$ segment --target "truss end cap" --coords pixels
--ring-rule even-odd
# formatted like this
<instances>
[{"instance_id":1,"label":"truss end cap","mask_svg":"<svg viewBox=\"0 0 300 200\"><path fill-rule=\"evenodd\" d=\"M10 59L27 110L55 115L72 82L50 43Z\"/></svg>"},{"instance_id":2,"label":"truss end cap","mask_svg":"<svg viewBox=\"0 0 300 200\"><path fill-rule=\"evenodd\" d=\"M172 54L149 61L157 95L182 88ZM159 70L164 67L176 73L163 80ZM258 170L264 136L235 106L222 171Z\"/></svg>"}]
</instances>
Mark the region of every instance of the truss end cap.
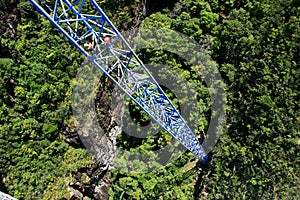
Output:
<instances>
[{"instance_id":1,"label":"truss end cap","mask_svg":"<svg viewBox=\"0 0 300 200\"><path fill-rule=\"evenodd\" d=\"M209 160L208 156L206 155L202 157L201 160L202 163L207 163Z\"/></svg>"}]
</instances>

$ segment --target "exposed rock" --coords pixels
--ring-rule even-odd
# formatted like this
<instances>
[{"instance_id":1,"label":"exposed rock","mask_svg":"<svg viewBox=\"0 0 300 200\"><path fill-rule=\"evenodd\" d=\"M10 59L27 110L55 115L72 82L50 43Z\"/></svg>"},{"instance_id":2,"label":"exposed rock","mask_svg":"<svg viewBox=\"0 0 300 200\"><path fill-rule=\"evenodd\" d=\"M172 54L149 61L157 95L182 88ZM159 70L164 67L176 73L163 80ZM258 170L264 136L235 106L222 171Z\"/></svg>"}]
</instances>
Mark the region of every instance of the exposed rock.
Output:
<instances>
[{"instance_id":1,"label":"exposed rock","mask_svg":"<svg viewBox=\"0 0 300 200\"><path fill-rule=\"evenodd\" d=\"M110 180L111 176L110 170L113 166L113 162L116 151L116 136L122 131L122 114L124 111L124 107L123 102L117 94L112 103L111 98L111 94L115 85L110 80L105 77L102 78L103 87L99 87L99 91L97 93L96 100L97 115L101 117L93 116L91 120L90 125L86 126L83 132L88 135L79 135L75 128L66 127L62 137L73 146L79 146L83 143L86 148L91 152L94 157L94 163L86 167L78 169L71 174L75 180L75 181L69 184L71 199L80 199L87 198L99 200L108 199L108 192L111 186ZM99 130L99 124L100 126L102 130ZM81 144L80 138L82 140Z\"/></svg>"},{"instance_id":2,"label":"exposed rock","mask_svg":"<svg viewBox=\"0 0 300 200\"><path fill-rule=\"evenodd\" d=\"M69 187L68 186L68 190L70 193L70 200L82 200L83 196L83 195L80 191L73 189L75 188Z\"/></svg>"},{"instance_id":3,"label":"exposed rock","mask_svg":"<svg viewBox=\"0 0 300 200\"><path fill-rule=\"evenodd\" d=\"M62 133L63 139L72 146L76 148L84 147L77 132L76 133L76 129L73 127L72 127L66 126L68 127L64 127Z\"/></svg>"}]
</instances>

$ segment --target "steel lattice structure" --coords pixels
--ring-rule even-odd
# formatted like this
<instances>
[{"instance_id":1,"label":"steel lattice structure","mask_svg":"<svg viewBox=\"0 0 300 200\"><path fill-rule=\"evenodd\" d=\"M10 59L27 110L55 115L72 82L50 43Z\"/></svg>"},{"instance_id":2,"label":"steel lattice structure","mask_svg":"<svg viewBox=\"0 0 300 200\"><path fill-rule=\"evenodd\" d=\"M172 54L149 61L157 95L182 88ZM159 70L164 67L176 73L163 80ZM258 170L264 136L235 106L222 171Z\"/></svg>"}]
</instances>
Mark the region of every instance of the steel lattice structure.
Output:
<instances>
[{"instance_id":1,"label":"steel lattice structure","mask_svg":"<svg viewBox=\"0 0 300 200\"><path fill-rule=\"evenodd\" d=\"M43 0L37 1L33 0L29 0L34 7L40 12L75 46L98 68L116 84L141 108L184 146L204 162L207 162L208 158L203 148L179 112L175 107L138 57L123 37L94 0L76 0L72 3L68 0Z\"/></svg>"},{"instance_id":2,"label":"steel lattice structure","mask_svg":"<svg viewBox=\"0 0 300 200\"><path fill-rule=\"evenodd\" d=\"M0 200L17 200L17 199L11 196L0 191Z\"/></svg>"}]
</instances>

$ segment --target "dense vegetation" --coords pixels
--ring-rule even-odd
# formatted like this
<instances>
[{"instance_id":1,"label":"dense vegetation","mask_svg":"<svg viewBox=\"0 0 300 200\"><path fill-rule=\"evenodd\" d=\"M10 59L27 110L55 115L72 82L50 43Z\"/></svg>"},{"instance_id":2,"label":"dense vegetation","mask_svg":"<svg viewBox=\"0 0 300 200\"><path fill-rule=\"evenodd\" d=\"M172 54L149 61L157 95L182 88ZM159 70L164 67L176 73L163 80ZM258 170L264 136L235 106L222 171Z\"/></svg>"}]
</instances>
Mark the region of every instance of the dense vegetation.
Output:
<instances>
[{"instance_id":1,"label":"dense vegetation","mask_svg":"<svg viewBox=\"0 0 300 200\"><path fill-rule=\"evenodd\" d=\"M299 199L300 181L300 90L300 70L299 65L300 45L300 2L296 0L227 1L215 0L169 0L162 4L158 1L139 1L103 0L98 2L120 29L125 30L137 24L136 14L145 19L141 25L145 27L157 26L172 29L185 34L205 47L216 62L226 85L227 104L226 109L226 129L211 154L211 162L207 165L200 165L191 153L185 153L176 161L149 173L138 174L112 170L112 186L109 192L111 199L197 199L201 198L218 199ZM69 198L65 185L72 180L72 171L90 164L93 161L85 149L72 146L64 141L62 134L68 127L73 126L71 107L71 94L77 70L83 60L81 56L52 25L35 11L27 1L20 0L0 0L1 9L0 14L0 97L0 190L22 199L51 199ZM199 113L194 116L202 116L196 131L199 135L201 129L207 130L210 111L208 93L200 76L195 76L190 63L174 54L157 49L148 49L138 52L145 63L164 63L178 71L192 83L191 87L201 94ZM122 133L119 138L121 145L133 151L137 141L141 151L151 148L162 148L170 138L157 135L141 140L133 140ZM146 2L146 13L141 9L136 9L140 2ZM140 123L149 120L143 116ZM144 115L135 111L137 116Z\"/></svg>"}]
</instances>

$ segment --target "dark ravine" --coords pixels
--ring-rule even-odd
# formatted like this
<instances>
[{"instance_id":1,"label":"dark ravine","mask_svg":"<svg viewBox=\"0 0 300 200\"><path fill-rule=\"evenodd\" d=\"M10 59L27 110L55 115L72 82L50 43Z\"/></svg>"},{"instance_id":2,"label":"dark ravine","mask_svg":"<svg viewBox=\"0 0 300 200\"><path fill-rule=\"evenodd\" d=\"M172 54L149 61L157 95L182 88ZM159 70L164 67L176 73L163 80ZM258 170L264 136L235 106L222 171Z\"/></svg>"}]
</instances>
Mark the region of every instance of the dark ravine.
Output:
<instances>
[{"instance_id":1,"label":"dark ravine","mask_svg":"<svg viewBox=\"0 0 300 200\"><path fill-rule=\"evenodd\" d=\"M95 158L92 165L73 171L72 176L76 181L68 184L68 190L70 193L70 200L78 200L83 199L86 197L98 200L108 199L108 194L111 184L110 180L111 176L111 169L113 166L113 160L116 150L116 136L122 131L122 114L124 111L124 104L122 99L118 99L118 95L112 101L111 97L113 89L116 89L114 84L107 77L103 77L101 81L101 85L98 90L95 102L96 104L99 125L105 131L102 137L90 137L89 140L82 143L81 138L76 131L76 128L66 127L63 133L64 140L74 147L85 148L83 144L90 143L88 148ZM143 19L147 14L148 5L147 0L141 0L136 8L134 21L135 21L134 30L139 26ZM84 174L86 176L85 181L81 181ZM128 36L130 41L132 36Z\"/></svg>"},{"instance_id":2,"label":"dark ravine","mask_svg":"<svg viewBox=\"0 0 300 200\"><path fill-rule=\"evenodd\" d=\"M15 1L11 1L11 2L7 4L3 2L4 3L0 2L1 9L0 14L0 38L8 38L12 40L16 40L17 36L17 26L20 20L19 19L17 9L17 4ZM9 51L8 44L1 42L3 40L0 40L0 57L3 58L11 58L13 54Z\"/></svg>"},{"instance_id":3,"label":"dark ravine","mask_svg":"<svg viewBox=\"0 0 300 200\"><path fill-rule=\"evenodd\" d=\"M77 181L71 182L70 182L68 186L68 190L70 193L70 199L82 199L86 197L93 199L108 199L108 191L110 187L110 180L111 174L109 170L108 169L104 170L103 169L104 166L99 163L99 162L96 161L92 164L84 168L80 168L72 173L73 178ZM86 180L82 180L84 175Z\"/></svg>"},{"instance_id":4,"label":"dark ravine","mask_svg":"<svg viewBox=\"0 0 300 200\"><path fill-rule=\"evenodd\" d=\"M111 169L113 166L113 160L116 150L116 135L122 131L122 114L124 110L123 102L119 99L114 99L113 105L112 107L111 94L115 86L108 78L103 77L95 100L98 113L98 119L99 124L104 131L103 136L90 137L88 141L81 142L82 137L79 136L76 127L66 125L61 131L64 141L76 148L87 148L94 156L92 164L88 166L78 169L72 172L72 178L76 181L68 183L68 190L71 200L78 200L86 198L101 200L104 199L108 199L108 192L111 186L110 177L111 179ZM11 0L8 5L0 3L2 11L5 15L0 15L0 36L14 40L18 39L18 35L17 28L22 18L36 18L37 13L30 4L29 2L23 2L21 3L17 0ZM133 29L137 29L145 17L150 15L154 10L149 0L142 0L138 2L134 12L134 24ZM16 57L18 53L13 49L9 49L6 43L0 43L0 57L11 58ZM1 181L0 184L1 191L7 191ZM134 30L132 35L128 36L129 41L135 33ZM91 144L87 147L83 144L87 142Z\"/></svg>"},{"instance_id":5,"label":"dark ravine","mask_svg":"<svg viewBox=\"0 0 300 200\"><path fill-rule=\"evenodd\" d=\"M78 169L72 172L72 176L75 181L68 183L68 190L70 193L70 199L75 200L83 199L85 197L99 200L108 199L108 192L110 188L111 169L113 166L113 161L116 150L116 135L122 131L122 114L124 110L124 104L118 97L114 98L114 102L110 99L115 86L108 78L102 77L101 83L95 100L99 126L103 129L104 133L103 135L93 135L100 131L92 130L96 127L92 127L89 131L92 136L82 142L81 140L85 137L80 137L74 128L67 127L63 133L64 140L74 147L81 148L87 148L92 153L94 162L91 165Z\"/></svg>"}]
</instances>

